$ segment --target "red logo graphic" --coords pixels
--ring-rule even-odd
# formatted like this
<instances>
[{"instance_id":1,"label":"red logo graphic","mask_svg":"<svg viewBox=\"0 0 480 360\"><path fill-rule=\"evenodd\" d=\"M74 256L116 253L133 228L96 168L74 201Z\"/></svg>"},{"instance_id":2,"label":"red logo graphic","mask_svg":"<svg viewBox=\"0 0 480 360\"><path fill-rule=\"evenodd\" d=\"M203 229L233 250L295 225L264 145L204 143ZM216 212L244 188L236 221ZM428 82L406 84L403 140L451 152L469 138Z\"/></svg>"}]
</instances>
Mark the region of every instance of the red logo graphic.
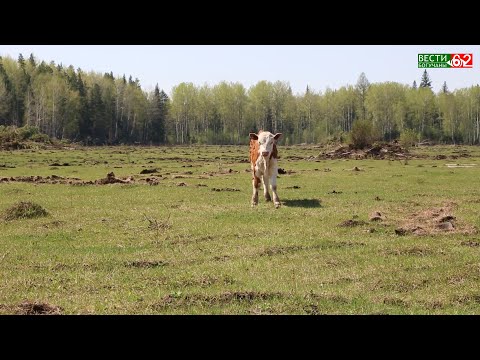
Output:
<instances>
[{"instance_id":1,"label":"red logo graphic","mask_svg":"<svg viewBox=\"0 0 480 360\"><path fill-rule=\"evenodd\" d=\"M446 62L453 68L473 68L473 55L472 53L468 53L462 54L458 53L456 54L451 54L450 60Z\"/></svg>"}]
</instances>

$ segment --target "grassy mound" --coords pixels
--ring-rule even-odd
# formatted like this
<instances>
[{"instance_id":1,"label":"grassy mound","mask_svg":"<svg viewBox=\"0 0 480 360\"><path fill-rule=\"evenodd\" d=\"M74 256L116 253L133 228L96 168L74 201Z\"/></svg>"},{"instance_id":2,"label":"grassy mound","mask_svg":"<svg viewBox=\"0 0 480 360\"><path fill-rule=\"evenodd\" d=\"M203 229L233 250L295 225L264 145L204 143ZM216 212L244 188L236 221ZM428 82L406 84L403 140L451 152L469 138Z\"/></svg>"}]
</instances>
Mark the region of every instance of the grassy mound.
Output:
<instances>
[{"instance_id":1,"label":"grassy mound","mask_svg":"<svg viewBox=\"0 0 480 360\"><path fill-rule=\"evenodd\" d=\"M49 215L48 212L41 206L35 203L31 202L24 202L22 201L12 206L5 211L3 218L8 221L12 220L28 218L35 218Z\"/></svg>"}]
</instances>

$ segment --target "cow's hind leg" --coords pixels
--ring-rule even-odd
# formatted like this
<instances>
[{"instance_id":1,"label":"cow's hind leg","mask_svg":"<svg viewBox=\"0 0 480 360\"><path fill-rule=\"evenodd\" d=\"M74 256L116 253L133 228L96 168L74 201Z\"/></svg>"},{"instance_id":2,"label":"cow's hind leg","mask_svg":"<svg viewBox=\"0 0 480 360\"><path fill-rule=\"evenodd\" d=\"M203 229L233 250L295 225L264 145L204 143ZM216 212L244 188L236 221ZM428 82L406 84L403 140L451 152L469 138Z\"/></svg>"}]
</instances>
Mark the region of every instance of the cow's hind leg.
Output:
<instances>
[{"instance_id":1,"label":"cow's hind leg","mask_svg":"<svg viewBox=\"0 0 480 360\"><path fill-rule=\"evenodd\" d=\"M273 196L273 201L276 209L277 208L280 206L280 200L278 196L277 191L276 177L274 174L271 179L271 184Z\"/></svg>"},{"instance_id":2,"label":"cow's hind leg","mask_svg":"<svg viewBox=\"0 0 480 360\"><path fill-rule=\"evenodd\" d=\"M258 190L260 183L260 179L256 176L254 174L252 182L253 186L253 194L252 196L251 205L254 206L258 205Z\"/></svg>"},{"instance_id":3,"label":"cow's hind leg","mask_svg":"<svg viewBox=\"0 0 480 360\"><path fill-rule=\"evenodd\" d=\"M269 180L267 176L263 176L262 179L263 179L264 191L264 195L265 199L267 202L271 201L271 197L269 191Z\"/></svg>"}]
</instances>

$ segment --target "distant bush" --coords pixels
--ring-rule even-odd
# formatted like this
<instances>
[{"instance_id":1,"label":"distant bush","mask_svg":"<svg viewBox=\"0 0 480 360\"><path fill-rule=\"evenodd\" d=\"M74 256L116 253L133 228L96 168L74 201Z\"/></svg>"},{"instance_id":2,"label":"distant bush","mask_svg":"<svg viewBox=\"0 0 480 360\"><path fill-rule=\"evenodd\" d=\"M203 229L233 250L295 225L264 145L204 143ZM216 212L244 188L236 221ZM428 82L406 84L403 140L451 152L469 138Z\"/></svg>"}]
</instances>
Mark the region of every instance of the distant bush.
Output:
<instances>
[{"instance_id":1,"label":"distant bush","mask_svg":"<svg viewBox=\"0 0 480 360\"><path fill-rule=\"evenodd\" d=\"M0 145L9 148L24 148L28 147L23 143L29 141L45 143L50 143L52 142L49 136L40 132L40 130L36 127L27 125L23 127L9 126L5 126L1 125L0 128ZM14 144L19 144L22 146L17 146Z\"/></svg>"},{"instance_id":2,"label":"distant bush","mask_svg":"<svg viewBox=\"0 0 480 360\"><path fill-rule=\"evenodd\" d=\"M367 120L358 120L353 123L352 129L349 135L349 143L352 148L357 149L362 149L366 147L371 146L378 137L374 128L371 122Z\"/></svg>"},{"instance_id":3,"label":"distant bush","mask_svg":"<svg viewBox=\"0 0 480 360\"><path fill-rule=\"evenodd\" d=\"M419 142L419 137L417 133L414 130L410 129L406 129L401 133L399 141L401 145L405 148L409 148L416 145L415 144Z\"/></svg>"},{"instance_id":4,"label":"distant bush","mask_svg":"<svg viewBox=\"0 0 480 360\"><path fill-rule=\"evenodd\" d=\"M26 126L15 129L19 137L19 140L28 140L35 136L40 134L40 132L38 128L33 126L26 125Z\"/></svg>"}]
</instances>

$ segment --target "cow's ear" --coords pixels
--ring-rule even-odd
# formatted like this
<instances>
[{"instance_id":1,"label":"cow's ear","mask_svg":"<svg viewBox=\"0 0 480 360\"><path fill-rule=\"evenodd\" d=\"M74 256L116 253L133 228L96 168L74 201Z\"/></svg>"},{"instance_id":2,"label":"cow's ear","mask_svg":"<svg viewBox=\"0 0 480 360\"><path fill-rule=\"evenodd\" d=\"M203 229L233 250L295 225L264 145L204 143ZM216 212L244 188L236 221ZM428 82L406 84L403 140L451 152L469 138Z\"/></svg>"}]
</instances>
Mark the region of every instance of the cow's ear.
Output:
<instances>
[{"instance_id":1,"label":"cow's ear","mask_svg":"<svg viewBox=\"0 0 480 360\"><path fill-rule=\"evenodd\" d=\"M249 134L250 138L250 139L254 140L258 140L258 135L255 133L251 133Z\"/></svg>"},{"instance_id":2,"label":"cow's ear","mask_svg":"<svg viewBox=\"0 0 480 360\"><path fill-rule=\"evenodd\" d=\"M282 136L282 133L277 133L274 135L274 139L277 140Z\"/></svg>"}]
</instances>

